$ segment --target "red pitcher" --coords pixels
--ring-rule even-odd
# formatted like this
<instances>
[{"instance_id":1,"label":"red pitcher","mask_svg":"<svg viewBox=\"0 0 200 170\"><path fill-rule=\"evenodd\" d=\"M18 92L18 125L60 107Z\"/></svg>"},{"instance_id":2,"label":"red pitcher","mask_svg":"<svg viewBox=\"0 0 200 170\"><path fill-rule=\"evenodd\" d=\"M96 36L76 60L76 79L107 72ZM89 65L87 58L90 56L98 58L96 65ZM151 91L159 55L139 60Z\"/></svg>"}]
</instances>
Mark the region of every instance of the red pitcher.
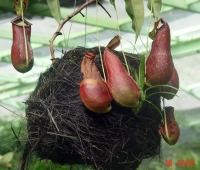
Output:
<instances>
[{"instance_id":1,"label":"red pitcher","mask_svg":"<svg viewBox=\"0 0 200 170\"><path fill-rule=\"evenodd\" d=\"M18 17L11 21L12 25L13 35L13 40L11 52L11 57L12 63L15 69L20 72L23 73L27 72L32 69L34 61L33 54L33 53L30 42L31 32L31 25L33 25L24 19L24 23L21 16L18 16ZM27 49L26 47L27 44Z\"/></svg>"}]
</instances>

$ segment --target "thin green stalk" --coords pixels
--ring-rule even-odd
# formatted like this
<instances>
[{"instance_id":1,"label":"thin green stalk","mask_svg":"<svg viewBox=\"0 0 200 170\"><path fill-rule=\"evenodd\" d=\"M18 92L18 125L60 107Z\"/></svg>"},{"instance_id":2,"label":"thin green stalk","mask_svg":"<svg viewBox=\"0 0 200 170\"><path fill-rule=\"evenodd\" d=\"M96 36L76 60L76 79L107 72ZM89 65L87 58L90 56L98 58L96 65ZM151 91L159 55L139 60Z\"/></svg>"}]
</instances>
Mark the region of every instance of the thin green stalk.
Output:
<instances>
[{"instance_id":1,"label":"thin green stalk","mask_svg":"<svg viewBox=\"0 0 200 170\"><path fill-rule=\"evenodd\" d=\"M143 100L149 103L153 106L154 106L154 107L160 114L162 118L163 121L163 116L161 112L158 107L151 102L147 100Z\"/></svg>"},{"instance_id":2,"label":"thin green stalk","mask_svg":"<svg viewBox=\"0 0 200 170\"><path fill-rule=\"evenodd\" d=\"M99 36L98 31L99 33L98 28L98 1L96 1L96 24L97 34L96 32L97 35L98 45L100 58L101 64L103 75L104 80L107 81L105 73L105 69L104 68L102 55L100 47L99 38Z\"/></svg>"},{"instance_id":3,"label":"thin green stalk","mask_svg":"<svg viewBox=\"0 0 200 170\"><path fill-rule=\"evenodd\" d=\"M126 57L124 53L124 52L121 41L120 42L121 50L123 51L121 51L124 58L125 63L127 70L127 71L130 76L130 71L127 61ZM117 21L118 31L118 35L121 37L120 33L119 20L118 14L116 8L115 4L113 5L116 13Z\"/></svg>"},{"instance_id":4,"label":"thin green stalk","mask_svg":"<svg viewBox=\"0 0 200 170\"><path fill-rule=\"evenodd\" d=\"M163 106L164 110L163 108L164 119L164 123L166 135L167 139L169 139L169 135L167 126L166 113L165 109L164 98L163 99Z\"/></svg>"},{"instance_id":5,"label":"thin green stalk","mask_svg":"<svg viewBox=\"0 0 200 170\"><path fill-rule=\"evenodd\" d=\"M27 42L27 38L25 30L25 26L23 14L23 2L22 1L24 0L20 0L20 5L22 12L22 19L23 25L22 23L23 27L23 31L24 37L25 47L26 61L26 66L28 66L28 62L29 64L28 59L28 53Z\"/></svg>"},{"instance_id":6,"label":"thin green stalk","mask_svg":"<svg viewBox=\"0 0 200 170\"><path fill-rule=\"evenodd\" d=\"M179 89L170 85L156 85L152 86L148 88L145 90L146 92L151 89L159 87L169 87L176 90L180 90Z\"/></svg>"},{"instance_id":7,"label":"thin green stalk","mask_svg":"<svg viewBox=\"0 0 200 170\"><path fill-rule=\"evenodd\" d=\"M145 97L148 98L153 95L158 94L168 94L176 96L178 96L173 93L169 92L154 92L156 93L152 93L149 95Z\"/></svg>"},{"instance_id":8,"label":"thin green stalk","mask_svg":"<svg viewBox=\"0 0 200 170\"><path fill-rule=\"evenodd\" d=\"M152 15L153 7L152 9L153 1L153 0L151 2L151 12L149 20L148 29L147 36L146 49L146 56L147 58L148 50L148 42L149 44L148 39L149 39L148 36L149 38L150 27L152 19Z\"/></svg>"}]
</instances>

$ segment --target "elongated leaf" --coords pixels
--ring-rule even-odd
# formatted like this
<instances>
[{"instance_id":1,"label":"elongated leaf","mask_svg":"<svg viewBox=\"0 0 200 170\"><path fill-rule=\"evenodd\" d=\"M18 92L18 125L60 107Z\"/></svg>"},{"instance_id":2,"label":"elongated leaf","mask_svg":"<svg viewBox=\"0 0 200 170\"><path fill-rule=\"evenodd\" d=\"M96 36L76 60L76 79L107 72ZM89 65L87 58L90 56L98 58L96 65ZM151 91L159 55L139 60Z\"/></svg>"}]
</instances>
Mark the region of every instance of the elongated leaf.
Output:
<instances>
[{"instance_id":1,"label":"elongated leaf","mask_svg":"<svg viewBox=\"0 0 200 170\"><path fill-rule=\"evenodd\" d=\"M23 11L24 12L25 12L28 6L28 0L14 0L14 10L15 10L17 15L20 16L22 16L22 9ZM22 7L21 5L22 2Z\"/></svg>"},{"instance_id":2,"label":"elongated leaf","mask_svg":"<svg viewBox=\"0 0 200 170\"><path fill-rule=\"evenodd\" d=\"M148 2L147 6L151 12L151 9L153 14L153 15L156 20L157 20L161 10L162 4L162 0L148 0Z\"/></svg>"},{"instance_id":3,"label":"elongated leaf","mask_svg":"<svg viewBox=\"0 0 200 170\"><path fill-rule=\"evenodd\" d=\"M132 21L132 27L136 34L136 37L135 42L136 42L140 32L143 25L144 19L144 9L143 0L125 0L126 6L126 11L128 14Z\"/></svg>"},{"instance_id":4,"label":"elongated leaf","mask_svg":"<svg viewBox=\"0 0 200 170\"><path fill-rule=\"evenodd\" d=\"M139 85L143 90L144 84L145 79L144 81L145 75L145 55L142 55L140 62L139 69Z\"/></svg>"},{"instance_id":5,"label":"elongated leaf","mask_svg":"<svg viewBox=\"0 0 200 170\"><path fill-rule=\"evenodd\" d=\"M8 163L13 159L14 153L15 152L9 152L3 155L2 156L0 160L0 165L3 165Z\"/></svg>"},{"instance_id":6,"label":"elongated leaf","mask_svg":"<svg viewBox=\"0 0 200 170\"><path fill-rule=\"evenodd\" d=\"M58 23L59 25L61 21L60 6L59 0L47 0L48 5L52 15L54 17Z\"/></svg>"},{"instance_id":7,"label":"elongated leaf","mask_svg":"<svg viewBox=\"0 0 200 170\"><path fill-rule=\"evenodd\" d=\"M110 0L110 3L113 5L115 5L115 0Z\"/></svg>"}]
</instances>

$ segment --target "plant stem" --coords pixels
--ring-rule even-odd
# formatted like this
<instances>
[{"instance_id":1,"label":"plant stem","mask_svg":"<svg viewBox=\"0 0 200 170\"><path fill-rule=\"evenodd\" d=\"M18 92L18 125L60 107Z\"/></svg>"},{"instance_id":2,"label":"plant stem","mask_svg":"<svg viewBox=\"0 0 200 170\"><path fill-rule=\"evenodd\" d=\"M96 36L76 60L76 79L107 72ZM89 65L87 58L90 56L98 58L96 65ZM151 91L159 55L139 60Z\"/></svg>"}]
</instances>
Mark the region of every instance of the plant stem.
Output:
<instances>
[{"instance_id":1,"label":"plant stem","mask_svg":"<svg viewBox=\"0 0 200 170\"><path fill-rule=\"evenodd\" d=\"M179 89L170 85L156 85L148 87L145 91L146 91L146 92L151 89L161 87L169 87L176 90L180 90Z\"/></svg>"},{"instance_id":2,"label":"plant stem","mask_svg":"<svg viewBox=\"0 0 200 170\"><path fill-rule=\"evenodd\" d=\"M97 31L96 29L96 34L98 42L99 55L100 57L101 64L103 76L103 78L105 81L106 83L107 80L104 67L102 53L100 48L99 37L98 31L99 33L98 28L98 5L97 7L98 3L96 0L96 19L97 17L96 22L96 27Z\"/></svg>"},{"instance_id":3,"label":"plant stem","mask_svg":"<svg viewBox=\"0 0 200 170\"><path fill-rule=\"evenodd\" d=\"M163 121L163 116L161 111L160 111L158 107L151 102L145 99L144 101L149 102L147 103L151 104L160 114Z\"/></svg>"},{"instance_id":4,"label":"plant stem","mask_svg":"<svg viewBox=\"0 0 200 170\"><path fill-rule=\"evenodd\" d=\"M163 108L164 120L163 119L165 128L166 135L167 141L169 139L169 135L167 125L166 113L165 108L164 97L163 100Z\"/></svg>"},{"instance_id":5,"label":"plant stem","mask_svg":"<svg viewBox=\"0 0 200 170\"><path fill-rule=\"evenodd\" d=\"M148 29L147 35L146 48L146 57L145 57L147 60L148 50L148 42L150 41L148 41L150 29L151 22L152 20L152 16L153 4L153 0L151 2L151 11L150 9L151 12L149 20Z\"/></svg>"},{"instance_id":6,"label":"plant stem","mask_svg":"<svg viewBox=\"0 0 200 170\"><path fill-rule=\"evenodd\" d=\"M120 40L120 44L122 52L124 59L127 71L130 76L130 71L127 61L126 57L124 53L124 52L121 41ZM118 14L116 8L115 4L113 5L115 10L117 19L118 33L121 38L120 32L119 21L119 19Z\"/></svg>"},{"instance_id":7,"label":"plant stem","mask_svg":"<svg viewBox=\"0 0 200 170\"><path fill-rule=\"evenodd\" d=\"M26 61L26 65L28 68L28 62L29 64L28 59L28 51L27 47L28 49L27 44L27 38L25 30L25 24L23 14L23 2L22 1L24 0L20 0L20 7L22 11L22 19L23 25L22 23L23 29L24 39L25 47Z\"/></svg>"},{"instance_id":8,"label":"plant stem","mask_svg":"<svg viewBox=\"0 0 200 170\"><path fill-rule=\"evenodd\" d=\"M90 4L96 2L107 12L110 17L110 14L108 12L102 5L98 0L89 0L87 1L80 7L76 10L70 15L62 21L56 31L53 35L50 41L50 47L51 59L53 63L55 59L53 45L53 43L55 39L58 35L61 35L61 32L60 32L65 23L70 20L70 19L76 15L82 11L80 10L82 10Z\"/></svg>"}]
</instances>

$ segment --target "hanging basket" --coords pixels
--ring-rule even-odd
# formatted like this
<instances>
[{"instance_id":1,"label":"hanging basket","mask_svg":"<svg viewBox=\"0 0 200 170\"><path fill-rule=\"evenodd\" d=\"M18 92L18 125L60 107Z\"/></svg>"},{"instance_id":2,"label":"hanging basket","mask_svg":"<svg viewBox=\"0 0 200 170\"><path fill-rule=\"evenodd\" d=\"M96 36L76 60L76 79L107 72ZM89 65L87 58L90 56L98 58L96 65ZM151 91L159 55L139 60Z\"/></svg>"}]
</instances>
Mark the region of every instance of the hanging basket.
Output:
<instances>
[{"instance_id":1,"label":"hanging basket","mask_svg":"<svg viewBox=\"0 0 200 170\"><path fill-rule=\"evenodd\" d=\"M21 170L25 169L28 165L28 157L34 154L41 159L47 159L60 164L77 165L77 164L90 166L94 169L109 170L133 170L137 168L143 159L156 156L160 154L160 144L161 138L158 132L158 127L161 121L161 116L157 109L160 109L160 94L151 95L147 100L151 102L145 102L139 113L136 116L130 108L121 107L112 101L112 110L105 114L96 114L88 110L83 104L79 95L79 84L82 79L80 67L82 59L86 52L93 52L97 55L95 61L99 70L102 70L99 55L99 50L97 47L88 49L83 47L79 47L66 53L62 58L55 61L50 68L40 75L37 86L25 103L27 106L26 112L27 122L27 140L22 159ZM131 54L126 54L129 65L132 73L138 70L139 60L139 56ZM156 92L156 89L148 90L148 94ZM116 52L117 55L123 60L121 52ZM103 55L104 48L102 46L101 51Z\"/></svg>"}]
</instances>

